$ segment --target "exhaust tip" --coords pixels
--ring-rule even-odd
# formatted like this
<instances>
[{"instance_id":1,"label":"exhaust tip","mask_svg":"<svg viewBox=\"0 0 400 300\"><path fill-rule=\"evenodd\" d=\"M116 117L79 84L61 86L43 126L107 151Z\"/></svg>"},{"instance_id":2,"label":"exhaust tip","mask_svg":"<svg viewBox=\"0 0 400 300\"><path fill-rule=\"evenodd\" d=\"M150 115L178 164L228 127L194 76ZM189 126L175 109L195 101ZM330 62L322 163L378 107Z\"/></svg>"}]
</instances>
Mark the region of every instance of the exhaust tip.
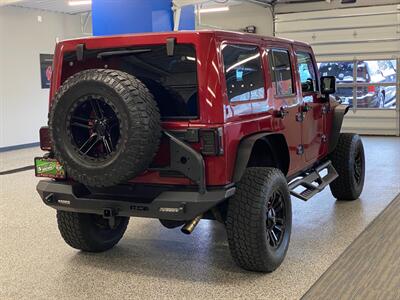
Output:
<instances>
[{"instance_id":1,"label":"exhaust tip","mask_svg":"<svg viewBox=\"0 0 400 300\"><path fill-rule=\"evenodd\" d=\"M199 215L192 220L187 223L181 228L181 232L188 235L191 234L201 219L202 217L202 215Z\"/></svg>"},{"instance_id":2,"label":"exhaust tip","mask_svg":"<svg viewBox=\"0 0 400 300\"><path fill-rule=\"evenodd\" d=\"M187 235L189 235L193 232L192 231L188 229L184 226L183 228L182 226L181 232Z\"/></svg>"}]
</instances>

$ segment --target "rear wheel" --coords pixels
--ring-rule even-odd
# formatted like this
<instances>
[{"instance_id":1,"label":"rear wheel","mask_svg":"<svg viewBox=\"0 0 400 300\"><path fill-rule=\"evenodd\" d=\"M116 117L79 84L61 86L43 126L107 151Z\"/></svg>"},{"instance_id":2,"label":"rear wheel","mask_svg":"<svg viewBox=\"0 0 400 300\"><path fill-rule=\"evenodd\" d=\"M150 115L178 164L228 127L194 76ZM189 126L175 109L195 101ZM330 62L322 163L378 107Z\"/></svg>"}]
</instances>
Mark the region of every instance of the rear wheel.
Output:
<instances>
[{"instance_id":1,"label":"rear wheel","mask_svg":"<svg viewBox=\"0 0 400 300\"><path fill-rule=\"evenodd\" d=\"M264 272L272 272L281 264L286 254L289 244L291 229L291 201L286 179L280 170L273 168L265 168L253 167L247 168L238 185L237 190L233 198L229 200L226 225L229 245L231 253L235 261L238 265L246 270Z\"/></svg>"},{"instance_id":2,"label":"rear wheel","mask_svg":"<svg viewBox=\"0 0 400 300\"><path fill-rule=\"evenodd\" d=\"M57 211L57 221L59 230L63 238L67 244L76 249L89 252L101 252L109 249L116 245L122 237L126 229L129 222L129 217L115 217L115 224L111 227L108 220L99 215L61 211Z\"/></svg>"},{"instance_id":3,"label":"rear wheel","mask_svg":"<svg viewBox=\"0 0 400 300\"><path fill-rule=\"evenodd\" d=\"M330 184L330 188L333 196L339 200L344 200L349 201L358 199L363 189L365 174L365 160L363 144L359 135L350 133L341 133L336 148L330 156L333 165L338 173L339 177Z\"/></svg>"}]
</instances>

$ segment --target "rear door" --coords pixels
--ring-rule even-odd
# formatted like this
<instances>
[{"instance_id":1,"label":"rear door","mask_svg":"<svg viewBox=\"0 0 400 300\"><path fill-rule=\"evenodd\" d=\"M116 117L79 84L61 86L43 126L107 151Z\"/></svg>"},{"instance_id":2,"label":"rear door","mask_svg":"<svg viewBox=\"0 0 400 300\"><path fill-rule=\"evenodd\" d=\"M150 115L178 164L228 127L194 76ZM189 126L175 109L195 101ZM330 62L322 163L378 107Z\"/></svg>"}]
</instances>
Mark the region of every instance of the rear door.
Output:
<instances>
[{"instance_id":1,"label":"rear door","mask_svg":"<svg viewBox=\"0 0 400 300\"><path fill-rule=\"evenodd\" d=\"M326 142L325 131L325 122L326 108L319 97L319 81L317 77L316 65L311 52L306 49L300 49L295 50L297 69L297 76L301 85L299 88L301 93L302 99L300 111L297 118L301 121L302 143L304 148L305 158L307 162L318 159L324 152L324 147Z\"/></svg>"},{"instance_id":2,"label":"rear door","mask_svg":"<svg viewBox=\"0 0 400 300\"><path fill-rule=\"evenodd\" d=\"M301 159L303 152L301 142L301 124L295 119L299 111L300 98L298 97L295 82L294 58L292 48L288 45L273 45L268 50L268 61L270 68L272 86L271 87L268 94L272 96L274 109L277 113L284 112L285 116L281 117L282 128L288 144L290 155L290 173L296 172L303 167L302 158Z\"/></svg>"}]
</instances>

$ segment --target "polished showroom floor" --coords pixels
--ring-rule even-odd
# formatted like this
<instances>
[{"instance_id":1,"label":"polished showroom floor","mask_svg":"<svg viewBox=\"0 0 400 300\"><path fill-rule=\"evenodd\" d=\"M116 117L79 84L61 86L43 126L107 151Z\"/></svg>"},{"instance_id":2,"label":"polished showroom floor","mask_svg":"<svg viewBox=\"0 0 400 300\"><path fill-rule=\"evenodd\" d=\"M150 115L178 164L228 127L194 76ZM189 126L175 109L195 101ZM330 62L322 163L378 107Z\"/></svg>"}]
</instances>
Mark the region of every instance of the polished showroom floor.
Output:
<instances>
[{"instance_id":1,"label":"polished showroom floor","mask_svg":"<svg viewBox=\"0 0 400 300\"><path fill-rule=\"evenodd\" d=\"M99 254L82 253L67 246L58 233L55 215L55 211L42 204L35 190L37 180L31 170L0 176L0 299L83 299L87 298L112 299L178 298L182 299L241 298L264 299L298 299L310 288L367 226L400 192L400 138L378 137L363 137L366 152L367 168L365 187L359 200L352 202L336 202L328 189L306 203L293 198L293 229L290 247L283 265L272 274L251 273L239 269L231 259L223 225L203 220L191 236L182 235L179 229L169 230L160 226L157 220L143 219L132 219L124 238L113 250ZM32 157L41 153L36 148L0 153L0 172L32 164Z\"/></svg>"}]
</instances>

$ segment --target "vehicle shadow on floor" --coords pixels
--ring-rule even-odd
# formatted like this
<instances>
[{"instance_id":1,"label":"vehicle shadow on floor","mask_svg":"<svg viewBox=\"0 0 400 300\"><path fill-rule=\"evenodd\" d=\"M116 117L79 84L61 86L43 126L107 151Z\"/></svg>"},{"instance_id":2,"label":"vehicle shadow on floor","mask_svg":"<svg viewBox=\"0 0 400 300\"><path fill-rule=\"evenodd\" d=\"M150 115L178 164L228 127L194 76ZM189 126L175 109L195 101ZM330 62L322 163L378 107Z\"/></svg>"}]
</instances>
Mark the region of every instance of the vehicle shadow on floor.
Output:
<instances>
[{"instance_id":1,"label":"vehicle shadow on floor","mask_svg":"<svg viewBox=\"0 0 400 300\"><path fill-rule=\"evenodd\" d=\"M132 224L122 241L112 250L102 253L90 253L78 252L70 260L71 268L84 265L114 272L125 272L137 276L159 277L184 281L194 282L198 281L212 283L218 282L223 283L234 283L238 278L245 279L250 281L266 274L250 272L241 269L236 265L231 257L223 225L208 221L203 221L191 236L183 235L178 229L172 230L161 228L157 221L147 221L150 227L146 233L140 232L141 225L138 229Z\"/></svg>"}]
</instances>

